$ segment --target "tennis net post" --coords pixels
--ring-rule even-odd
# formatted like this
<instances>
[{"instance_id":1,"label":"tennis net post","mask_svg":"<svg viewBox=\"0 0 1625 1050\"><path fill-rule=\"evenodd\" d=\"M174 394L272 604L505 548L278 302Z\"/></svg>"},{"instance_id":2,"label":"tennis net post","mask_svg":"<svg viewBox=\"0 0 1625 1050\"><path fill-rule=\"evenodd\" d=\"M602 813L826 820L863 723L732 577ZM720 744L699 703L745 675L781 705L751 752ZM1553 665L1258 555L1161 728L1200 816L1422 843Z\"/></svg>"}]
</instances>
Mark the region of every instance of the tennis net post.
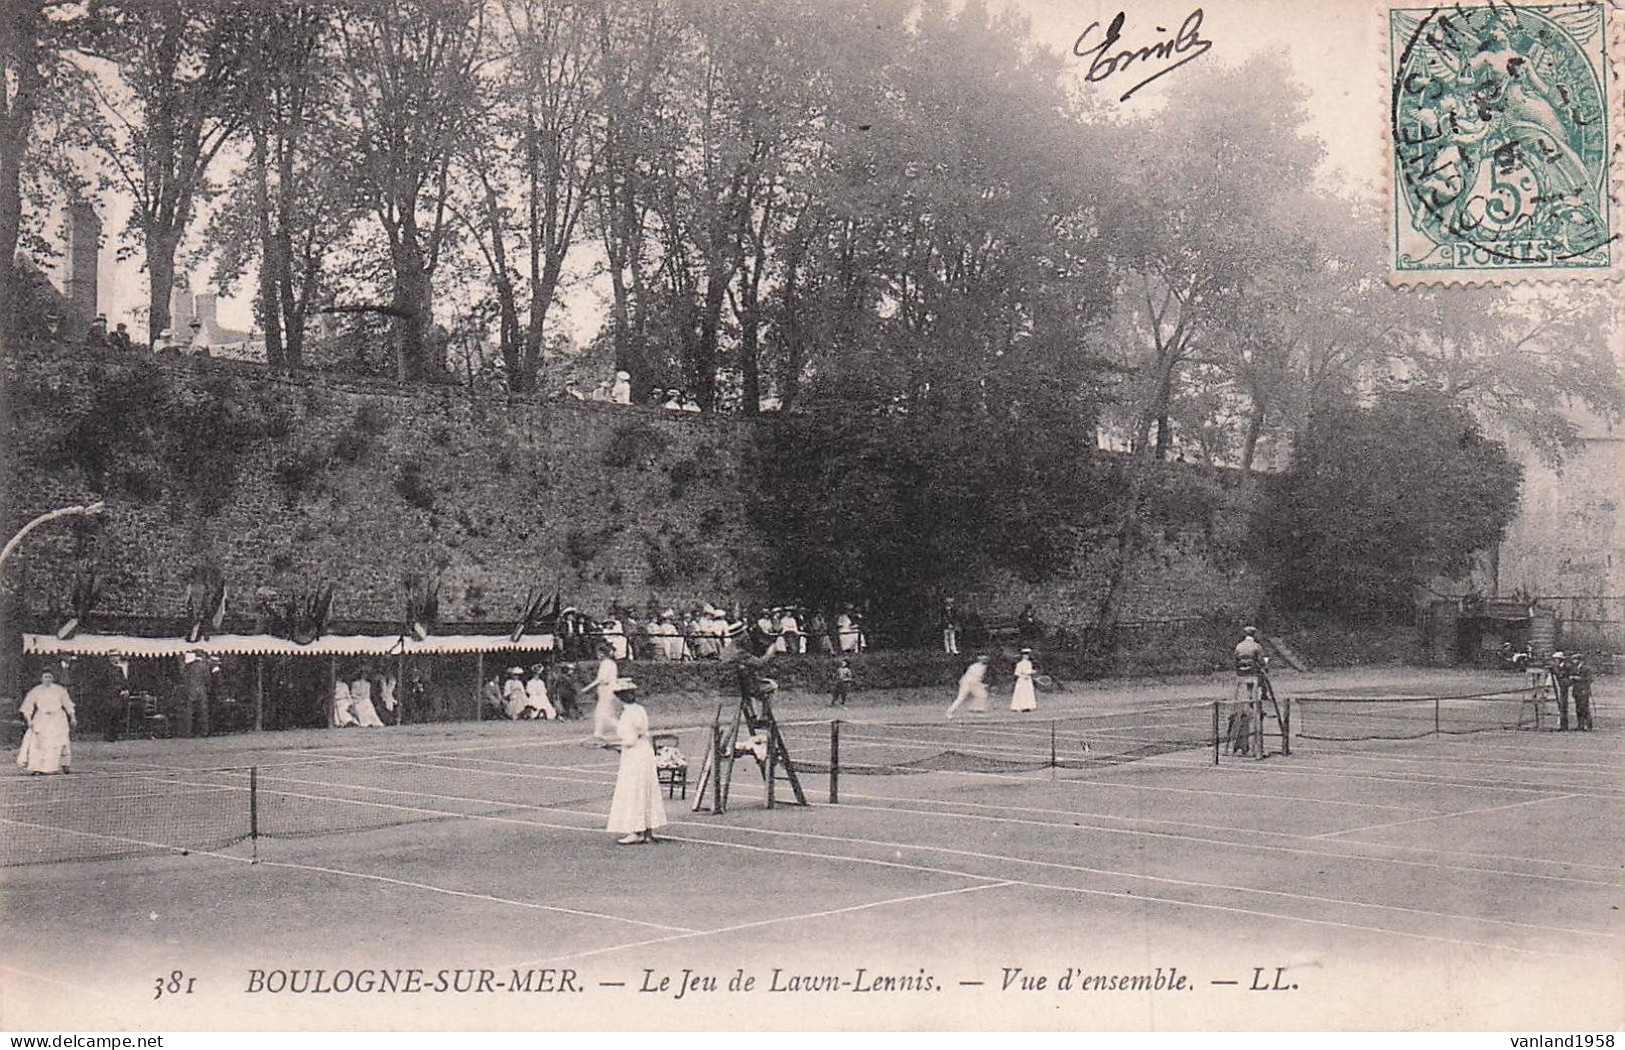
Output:
<instances>
[{"instance_id":1,"label":"tennis net post","mask_svg":"<svg viewBox=\"0 0 1625 1050\"><path fill-rule=\"evenodd\" d=\"M258 766L250 766L249 789L250 837L253 863L258 861L258 839L259 835L258 816Z\"/></svg>"},{"instance_id":2,"label":"tennis net post","mask_svg":"<svg viewBox=\"0 0 1625 1050\"><path fill-rule=\"evenodd\" d=\"M1212 706L1212 736L1213 762L1215 766L1220 765L1220 742L1221 708L1222 701L1214 700Z\"/></svg>"},{"instance_id":3,"label":"tennis net post","mask_svg":"<svg viewBox=\"0 0 1625 1050\"><path fill-rule=\"evenodd\" d=\"M841 721L833 718L830 729L829 791L829 804L838 804L839 798L838 790L840 763L840 731Z\"/></svg>"}]
</instances>

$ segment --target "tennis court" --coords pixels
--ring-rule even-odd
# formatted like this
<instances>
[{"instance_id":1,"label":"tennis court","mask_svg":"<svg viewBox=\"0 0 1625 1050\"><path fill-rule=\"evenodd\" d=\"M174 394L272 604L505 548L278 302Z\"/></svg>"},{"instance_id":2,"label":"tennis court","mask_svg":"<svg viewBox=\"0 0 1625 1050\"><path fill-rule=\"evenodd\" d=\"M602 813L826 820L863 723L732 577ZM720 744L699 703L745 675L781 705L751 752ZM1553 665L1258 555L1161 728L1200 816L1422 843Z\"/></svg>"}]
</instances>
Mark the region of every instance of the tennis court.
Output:
<instances>
[{"instance_id":1,"label":"tennis court","mask_svg":"<svg viewBox=\"0 0 1625 1050\"><path fill-rule=\"evenodd\" d=\"M841 716L839 805L828 805L828 712L820 696L783 697L778 712L812 806L767 808L753 765L740 764L727 813L714 817L673 799L662 844L620 848L604 830L616 756L585 744L583 723L470 724L264 734L185 741L76 742L73 777L0 776L1 1026L9 1029L850 1027L1617 1029L1621 1027L1624 755L1617 679L1599 681L1595 733L1507 729L1509 676L1408 670L1281 675L1278 694L1307 698L1291 756L1213 758L1211 699L1228 697L1230 679L1095 684L1044 696L1036 719L1000 711L943 724L947 698L923 692L860 696ZM719 698L652 698L650 716L697 757Z\"/></svg>"}]
</instances>

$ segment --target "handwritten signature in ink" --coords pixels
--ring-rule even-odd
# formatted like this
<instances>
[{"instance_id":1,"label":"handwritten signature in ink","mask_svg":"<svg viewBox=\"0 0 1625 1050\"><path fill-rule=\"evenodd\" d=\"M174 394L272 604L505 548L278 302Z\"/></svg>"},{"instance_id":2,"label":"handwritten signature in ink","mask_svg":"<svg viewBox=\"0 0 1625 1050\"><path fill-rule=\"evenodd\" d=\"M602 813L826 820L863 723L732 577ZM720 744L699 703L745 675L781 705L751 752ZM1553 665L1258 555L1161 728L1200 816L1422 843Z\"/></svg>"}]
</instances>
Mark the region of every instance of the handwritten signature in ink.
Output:
<instances>
[{"instance_id":1,"label":"handwritten signature in ink","mask_svg":"<svg viewBox=\"0 0 1625 1050\"><path fill-rule=\"evenodd\" d=\"M1120 12L1113 18L1099 42L1090 46L1090 41L1102 27L1100 22L1091 23L1079 36L1073 46L1073 54L1080 58L1092 58L1085 78L1090 82L1101 82L1132 67L1142 69L1151 63L1182 56L1136 83L1120 96L1120 101L1126 101L1141 88L1207 52L1213 43L1200 35L1204 12L1198 7L1186 17L1173 37L1135 48L1120 45L1127 14ZM1166 27L1156 26L1158 34L1167 34Z\"/></svg>"}]
</instances>

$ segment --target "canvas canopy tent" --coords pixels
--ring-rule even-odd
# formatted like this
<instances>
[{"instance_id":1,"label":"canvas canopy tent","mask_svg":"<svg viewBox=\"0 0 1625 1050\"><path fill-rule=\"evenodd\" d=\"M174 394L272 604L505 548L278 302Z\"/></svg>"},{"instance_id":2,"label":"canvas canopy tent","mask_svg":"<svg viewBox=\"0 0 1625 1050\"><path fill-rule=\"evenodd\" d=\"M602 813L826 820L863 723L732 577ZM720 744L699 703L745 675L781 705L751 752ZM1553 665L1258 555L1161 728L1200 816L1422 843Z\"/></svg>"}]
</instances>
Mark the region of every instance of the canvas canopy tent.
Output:
<instances>
[{"instance_id":1,"label":"canvas canopy tent","mask_svg":"<svg viewBox=\"0 0 1625 1050\"><path fill-rule=\"evenodd\" d=\"M331 707L332 685L344 661L388 661L397 666L399 680L405 684L408 658L417 669L412 683L439 681L430 705L413 713L413 721L481 718L480 687L486 676L486 656L490 654L505 662L523 662L518 654L556 653L557 639L551 632L523 634L519 636L459 634L433 635L421 640L408 635L324 635L305 645L269 634L219 634L192 643L178 637L83 633L64 639L52 634L26 633L22 636L24 654L39 657L121 657L127 661L177 659L188 654L236 659L236 697L253 696L252 724L256 729L319 725ZM266 696L268 673L272 685L269 709ZM319 664L309 664L309 657L323 658ZM243 723L249 722L245 701ZM406 701L408 690L403 687L401 700Z\"/></svg>"},{"instance_id":2,"label":"canvas canopy tent","mask_svg":"<svg viewBox=\"0 0 1625 1050\"><path fill-rule=\"evenodd\" d=\"M523 634L516 640L506 636L476 635L435 635L422 640L400 635L325 635L303 645L285 638L261 634L248 635L222 634L191 643L182 638L158 638L128 635L82 633L63 640L54 635L25 633L22 640L25 654L145 657L173 657L192 652L208 655L345 656L449 655L553 650L556 641L551 633Z\"/></svg>"}]
</instances>

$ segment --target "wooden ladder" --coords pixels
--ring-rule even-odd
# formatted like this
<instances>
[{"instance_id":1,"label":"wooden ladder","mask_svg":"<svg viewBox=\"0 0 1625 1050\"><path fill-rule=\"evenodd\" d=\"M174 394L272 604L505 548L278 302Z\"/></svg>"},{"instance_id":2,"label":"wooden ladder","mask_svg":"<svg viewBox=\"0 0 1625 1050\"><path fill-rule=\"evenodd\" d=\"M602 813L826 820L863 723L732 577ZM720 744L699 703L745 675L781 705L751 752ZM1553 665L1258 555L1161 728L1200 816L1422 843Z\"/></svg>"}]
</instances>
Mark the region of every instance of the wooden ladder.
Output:
<instances>
[{"instance_id":1,"label":"wooden ladder","mask_svg":"<svg viewBox=\"0 0 1625 1050\"><path fill-rule=\"evenodd\" d=\"M764 779L767 808L774 808L777 802L776 785L782 781L791 787L795 805L804 806L808 804L793 761L767 697L754 698L744 694L736 711L730 729L724 734L720 728L720 706L712 730L712 742L701 770L693 810L720 814L726 811L736 759L742 754L748 754L755 760ZM742 727L748 730L747 737L764 736L766 745L761 754L752 749L739 747L740 731Z\"/></svg>"}]
</instances>

